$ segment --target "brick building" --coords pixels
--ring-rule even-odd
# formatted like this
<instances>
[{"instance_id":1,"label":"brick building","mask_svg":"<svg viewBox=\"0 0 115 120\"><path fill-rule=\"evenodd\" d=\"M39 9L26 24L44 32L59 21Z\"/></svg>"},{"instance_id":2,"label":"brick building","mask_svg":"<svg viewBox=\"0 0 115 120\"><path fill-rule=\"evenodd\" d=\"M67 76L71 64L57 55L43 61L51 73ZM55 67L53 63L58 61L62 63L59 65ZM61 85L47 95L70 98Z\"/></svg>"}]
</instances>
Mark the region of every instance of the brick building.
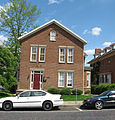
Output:
<instances>
[{"instance_id":1,"label":"brick building","mask_svg":"<svg viewBox=\"0 0 115 120\"><path fill-rule=\"evenodd\" d=\"M21 52L20 71L19 84L18 89L42 89L46 90L49 88L60 88L58 89L65 88L69 88L73 89L77 87L79 89L84 90L84 45L88 43L87 42L76 34L55 20L53 20L41 26L22 36L18 39L21 41Z\"/></svg>"},{"instance_id":2,"label":"brick building","mask_svg":"<svg viewBox=\"0 0 115 120\"><path fill-rule=\"evenodd\" d=\"M89 63L92 68L93 66L92 75L92 84L110 84L115 83L115 43L112 44L108 47L104 48L103 50L101 49L95 49L94 59L92 59L92 60L87 63Z\"/></svg>"}]
</instances>

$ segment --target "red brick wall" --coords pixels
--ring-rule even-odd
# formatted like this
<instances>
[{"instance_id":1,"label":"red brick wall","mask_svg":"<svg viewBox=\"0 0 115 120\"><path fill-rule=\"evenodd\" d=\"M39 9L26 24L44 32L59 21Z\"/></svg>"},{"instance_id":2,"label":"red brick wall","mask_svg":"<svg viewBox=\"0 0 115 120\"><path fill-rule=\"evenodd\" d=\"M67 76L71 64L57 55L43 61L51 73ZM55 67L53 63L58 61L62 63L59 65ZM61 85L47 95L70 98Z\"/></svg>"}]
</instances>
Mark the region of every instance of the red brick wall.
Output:
<instances>
[{"instance_id":1,"label":"red brick wall","mask_svg":"<svg viewBox=\"0 0 115 120\"><path fill-rule=\"evenodd\" d=\"M30 68L37 68L44 69L44 75L47 79L46 82L43 83L43 89L45 89L45 90L49 88L56 87L57 89L58 85L58 70L62 69L67 70L74 70L74 84L73 88L75 88L77 85L77 88L82 90L83 88L83 43L78 40L63 30L57 26L53 24L49 26L31 36L22 41L21 46L21 53L20 70L19 89L30 89L30 72L31 72ZM37 62L33 63L34 62L30 62L30 48L31 48L30 44L37 44L39 48L39 45L46 45L46 59L45 63L39 63L38 60L38 54L37 57ZM74 46L74 64L67 64L67 48L66 51L66 60L65 64L59 64L59 46ZM50 31L55 28L57 36L56 38L56 42L51 42L50 39ZM65 88L66 86L66 77L65 79ZM65 75L67 75L67 72L65 72ZM39 54L39 50L38 48L38 52Z\"/></svg>"},{"instance_id":2,"label":"red brick wall","mask_svg":"<svg viewBox=\"0 0 115 120\"><path fill-rule=\"evenodd\" d=\"M107 58L101 61L100 62L100 73L104 73L102 74L109 73L113 73L111 74L112 78L112 83L115 83L115 55L112 56Z\"/></svg>"}]
</instances>

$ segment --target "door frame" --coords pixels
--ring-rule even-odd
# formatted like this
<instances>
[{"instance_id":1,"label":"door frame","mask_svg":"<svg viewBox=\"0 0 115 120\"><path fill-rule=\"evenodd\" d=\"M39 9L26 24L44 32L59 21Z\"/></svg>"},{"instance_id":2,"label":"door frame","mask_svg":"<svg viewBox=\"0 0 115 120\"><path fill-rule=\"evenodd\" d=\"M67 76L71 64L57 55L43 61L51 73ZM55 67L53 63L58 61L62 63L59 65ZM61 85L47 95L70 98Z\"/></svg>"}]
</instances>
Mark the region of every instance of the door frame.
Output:
<instances>
[{"instance_id":1,"label":"door frame","mask_svg":"<svg viewBox=\"0 0 115 120\"><path fill-rule=\"evenodd\" d=\"M44 75L43 70L32 70L30 74L30 89L33 89L34 78L34 74L40 74L40 90L43 89L43 83L42 85L43 81L42 83L43 77L43 73Z\"/></svg>"}]
</instances>

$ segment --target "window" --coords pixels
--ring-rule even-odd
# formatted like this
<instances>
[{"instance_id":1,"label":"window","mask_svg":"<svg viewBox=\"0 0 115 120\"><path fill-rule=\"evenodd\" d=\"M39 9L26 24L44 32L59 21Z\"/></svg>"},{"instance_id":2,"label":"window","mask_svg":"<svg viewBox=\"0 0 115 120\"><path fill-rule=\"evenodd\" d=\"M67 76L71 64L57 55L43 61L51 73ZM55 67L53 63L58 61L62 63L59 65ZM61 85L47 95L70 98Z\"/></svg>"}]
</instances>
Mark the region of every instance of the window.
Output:
<instances>
[{"instance_id":1,"label":"window","mask_svg":"<svg viewBox=\"0 0 115 120\"><path fill-rule=\"evenodd\" d=\"M45 96L47 94L45 92L39 91L32 91L31 97L32 96Z\"/></svg>"},{"instance_id":2,"label":"window","mask_svg":"<svg viewBox=\"0 0 115 120\"><path fill-rule=\"evenodd\" d=\"M40 47L39 50L39 62L45 62L45 54L46 48L44 47Z\"/></svg>"},{"instance_id":3,"label":"window","mask_svg":"<svg viewBox=\"0 0 115 120\"><path fill-rule=\"evenodd\" d=\"M20 94L20 97L30 97L31 92L29 91L25 92L24 92Z\"/></svg>"},{"instance_id":4,"label":"window","mask_svg":"<svg viewBox=\"0 0 115 120\"><path fill-rule=\"evenodd\" d=\"M65 48L59 48L59 63L65 63Z\"/></svg>"},{"instance_id":5,"label":"window","mask_svg":"<svg viewBox=\"0 0 115 120\"><path fill-rule=\"evenodd\" d=\"M31 50L30 61L35 62L37 61L37 47L33 46L32 45Z\"/></svg>"},{"instance_id":6,"label":"window","mask_svg":"<svg viewBox=\"0 0 115 120\"><path fill-rule=\"evenodd\" d=\"M63 72L59 72L58 75L58 87L64 87L65 81L65 73Z\"/></svg>"},{"instance_id":7,"label":"window","mask_svg":"<svg viewBox=\"0 0 115 120\"><path fill-rule=\"evenodd\" d=\"M67 75L67 87L73 87L73 72L68 72Z\"/></svg>"},{"instance_id":8,"label":"window","mask_svg":"<svg viewBox=\"0 0 115 120\"><path fill-rule=\"evenodd\" d=\"M72 48L68 48L67 51L67 63L73 63L73 61L74 49Z\"/></svg>"},{"instance_id":9,"label":"window","mask_svg":"<svg viewBox=\"0 0 115 120\"><path fill-rule=\"evenodd\" d=\"M56 31L54 30L53 29L50 33L50 41L56 41Z\"/></svg>"},{"instance_id":10,"label":"window","mask_svg":"<svg viewBox=\"0 0 115 120\"><path fill-rule=\"evenodd\" d=\"M90 72L87 72L87 88L91 87L90 86Z\"/></svg>"},{"instance_id":11,"label":"window","mask_svg":"<svg viewBox=\"0 0 115 120\"><path fill-rule=\"evenodd\" d=\"M111 84L111 74L110 73L108 74L104 74L100 75L99 80L99 84Z\"/></svg>"}]
</instances>

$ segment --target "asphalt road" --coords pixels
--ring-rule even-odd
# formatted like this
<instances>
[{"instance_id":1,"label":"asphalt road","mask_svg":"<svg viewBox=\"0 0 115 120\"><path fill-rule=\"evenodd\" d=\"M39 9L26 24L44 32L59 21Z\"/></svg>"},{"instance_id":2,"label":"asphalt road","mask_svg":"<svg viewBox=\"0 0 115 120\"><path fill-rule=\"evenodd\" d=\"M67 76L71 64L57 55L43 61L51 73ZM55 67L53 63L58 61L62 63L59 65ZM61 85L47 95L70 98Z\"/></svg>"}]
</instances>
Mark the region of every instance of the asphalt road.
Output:
<instances>
[{"instance_id":1,"label":"asphalt road","mask_svg":"<svg viewBox=\"0 0 115 120\"><path fill-rule=\"evenodd\" d=\"M114 120L115 118L115 108L109 109L98 110L92 109L84 109L84 110L74 107L62 107L64 108L57 109L51 110L53 111L47 111L49 112L44 111L41 109L15 109L12 111L4 111L0 110L0 120Z\"/></svg>"}]
</instances>

